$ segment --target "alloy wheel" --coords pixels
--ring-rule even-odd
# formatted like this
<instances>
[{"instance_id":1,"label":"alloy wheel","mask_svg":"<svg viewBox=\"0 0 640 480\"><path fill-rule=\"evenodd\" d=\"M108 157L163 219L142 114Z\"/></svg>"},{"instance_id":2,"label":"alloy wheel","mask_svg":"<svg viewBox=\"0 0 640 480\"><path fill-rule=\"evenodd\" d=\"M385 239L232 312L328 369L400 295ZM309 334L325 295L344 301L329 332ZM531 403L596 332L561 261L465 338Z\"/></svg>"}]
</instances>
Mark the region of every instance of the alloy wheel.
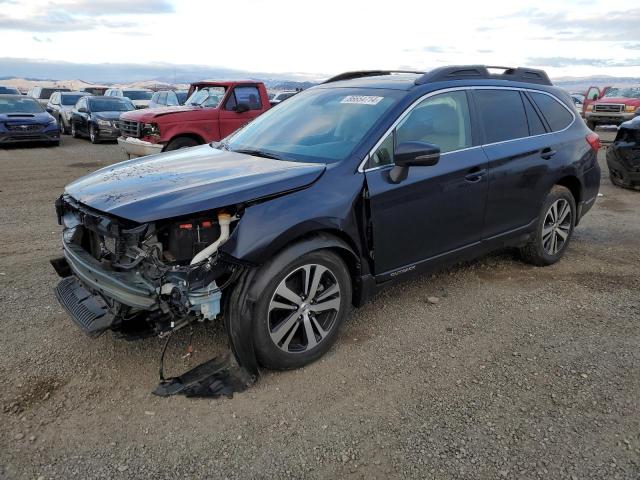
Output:
<instances>
[{"instance_id":1,"label":"alloy wheel","mask_svg":"<svg viewBox=\"0 0 640 480\"><path fill-rule=\"evenodd\" d=\"M571 232L572 222L572 217L571 206L567 200L561 198L554 202L546 213L542 229L542 242L544 250L550 255L556 255L564 246L568 239Z\"/></svg>"},{"instance_id":2,"label":"alloy wheel","mask_svg":"<svg viewBox=\"0 0 640 480\"><path fill-rule=\"evenodd\" d=\"M296 269L290 273L280 282L273 295L269 304L268 317L268 326L271 339L277 347L288 353L302 353L313 349L325 339L335 326L340 309L341 297L340 286L333 272L323 265L315 264L307 264Z\"/></svg>"}]
</instances>

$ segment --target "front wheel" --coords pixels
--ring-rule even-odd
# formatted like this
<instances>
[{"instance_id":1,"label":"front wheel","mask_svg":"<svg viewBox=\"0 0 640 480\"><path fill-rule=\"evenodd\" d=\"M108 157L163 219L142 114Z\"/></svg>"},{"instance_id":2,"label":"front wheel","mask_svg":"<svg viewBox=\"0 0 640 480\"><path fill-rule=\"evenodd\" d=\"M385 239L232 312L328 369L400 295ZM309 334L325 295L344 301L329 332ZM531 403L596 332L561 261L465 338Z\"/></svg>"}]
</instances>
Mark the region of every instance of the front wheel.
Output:
<instances>
[{"instance_id":1,"label":"front wheel","mask_svg":"<svg viewBox=\"0 0 640 480\"><path fill-rule=\"evenodd\" d=\"M92 144L98 144L100 141L99 135L99 131L95 125L90 125L89 132L90 140Z\"/></svg>"},{"instance_id":2,"label":"front wheel","mask_svg":"<svg viewBox=\"0 0 640 480\"><path fill-rule=\"evenodd\" d=\"M71 136L74 138L79 138L80 136L76 126L75 122L72 121L71 124Z\"/></svg>"},{"instance_id":3,"label":"front wheel","mask_svg":"<svg viewBox=\"0 0 640 480\"><path fill-rule=\"evenodd\" d=\"M170 151L200 145L197 141L191 138L187 137L180 137L171 141L167 146L165 151Z\"/></svg>"},{"instance_id":4,"label":"front wheel","mask_svg":"<svg viewBox=\"0 0 640 480\"><path fill-rule=\"evenodd\" d=\"M254 345L259 362L265 367L273 369L290 369L302 367L318 359L330 348L337 338L341 326L350 311L352 290L351 279L346 265L339 256L329 250L318 250L306 254L277 269L278 257L264 267L264 272L275 273L267 282L256 304L256 323L254 333Z\"/></svg>"},{"instance_id":5,"label":"front wheel","mask_svg":"<svg viewBox=\"0 0 640 480\"><path fill-rule=\"evenodd\" d=\"M537 266L546 266L557 262L563 255L568 245L573 232L576 220L576 209L575 200L572 194L566 187L555 185L548 194L540 213L536 226L536 230L530 242L521 249L521 254L524 260Z\"/></svg>"}]
</instances>

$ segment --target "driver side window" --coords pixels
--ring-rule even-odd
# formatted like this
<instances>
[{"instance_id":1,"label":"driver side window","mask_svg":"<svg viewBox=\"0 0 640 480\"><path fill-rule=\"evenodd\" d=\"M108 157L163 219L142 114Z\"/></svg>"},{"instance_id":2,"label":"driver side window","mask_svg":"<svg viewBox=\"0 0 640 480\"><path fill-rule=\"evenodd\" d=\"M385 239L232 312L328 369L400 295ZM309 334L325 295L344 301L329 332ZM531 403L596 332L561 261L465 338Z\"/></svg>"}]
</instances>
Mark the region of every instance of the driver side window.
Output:
<instances>
[{"instance_id":1,"label":"driver side window","mask_svg":"<svg viewBox=\"0 0 640 480\"><path fill-rule=\"evenodd\" d=\"M453 91L429 97L417 105L398 125L387 137L373 154L369 163L369 168L373 168L394 163L393 153L394 145L406 142L414 141L430 143L439 147L442 153L458 150L472 146L470 118L466 91Z\"/></svg>"}]
</instances>

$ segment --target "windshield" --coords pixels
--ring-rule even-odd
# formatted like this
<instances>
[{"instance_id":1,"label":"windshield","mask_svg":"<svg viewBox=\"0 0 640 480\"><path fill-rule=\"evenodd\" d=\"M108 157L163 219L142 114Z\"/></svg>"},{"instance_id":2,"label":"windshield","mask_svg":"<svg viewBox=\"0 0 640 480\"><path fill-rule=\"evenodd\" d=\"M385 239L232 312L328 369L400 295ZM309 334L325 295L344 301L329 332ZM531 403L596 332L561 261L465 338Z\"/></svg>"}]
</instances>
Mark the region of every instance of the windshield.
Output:
<instances>
[{"instance_id":1,"label":"windshield","mask_svg":"<svg viewBox=\"0 0 640 480\"><path fill-rule=\"evenodd\" d=\"M604 97L613 98L640 98L640 87L632 87L630 88L611 88L605 93Z\"/></svg>"},{"instance_id":2,"label":"windshield","mask_svg":"<svg viewBox=\"0 0 640 480\"><path fill-rule=\"evenodd\" d=\"M127 90L123 91L123 96L128 98L131 100L150 100L153 94L154 93L150 91L132 90Z\"/></svg>"},{"instance_id":3,"label":"windshield","mask_svg":"<svg viewBox=\"0 0 640 480\"><path fill-rule=\"evenodd\" d=\"M276 108L271 109L231 136L224 146L231 150L256 150L266 152L287 160L304 161L337 162L346 158L383 115L405 92L376 89L334 88L332 89L312 89L296 95Z\"/></svg>"},{"instance_id":4,"label":"windshield","mask_svg":"<svg viewBox=\"0 0 640 480\"><path fill-rule=\"evenodd\" d=\"M67 106L75 105L78 100L84 96L87 96L86 92L81 94L77 94L61 95L61 104Z\"/></svg>"},{"instance_id":5,"label":"windshield","mask_svg":"<svg viewBox=\"0 0 640 480\"><path fill-rule=\"evenodd\" d=\"M91 112L119 111L130 111L135 109L131 102L125 99L89 99L89 108Z\"/></svg>"},{"instance_id":6,"label":"windshield","mask_svg":"<svg viewBox=\"0 0 640 480\"><path fill-rule=\"evenodd\" d=\"M41 105L33 98L24 98L0 97L0 114L17 113L24 113L33 114L40 113L44 111Z\"/></svg>"},{"instance_id":7,"label":"windshield","mask_svg":"<svg viewBox=\"0 0 640 480\"><path fill-rule=\"evenodd\" d=\"M185 103L185 105L191 105L207 107L217 107L223 99L225 91L225 87L205 87L194 92Z\"/></svg>"}]
</instances>

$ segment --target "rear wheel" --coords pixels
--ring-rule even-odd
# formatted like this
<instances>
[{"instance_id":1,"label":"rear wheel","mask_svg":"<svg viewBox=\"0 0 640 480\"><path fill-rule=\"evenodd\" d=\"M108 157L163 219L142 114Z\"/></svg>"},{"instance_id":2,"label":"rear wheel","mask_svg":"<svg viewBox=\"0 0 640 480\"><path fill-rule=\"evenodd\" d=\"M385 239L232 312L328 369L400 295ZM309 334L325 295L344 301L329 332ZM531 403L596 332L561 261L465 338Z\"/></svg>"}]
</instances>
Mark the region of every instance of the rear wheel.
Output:
<instances>
[{"instance_id":1,"label":"rear wheel","mask_svg":"<svg viewBox=\"0 0 640 480\"><path fill-rule=\"evenodd\" d=\"M180 137L171 141L167 146L166 151L170 151L200 145L197 141L192 138L188 137Z\"/></svg>"},{"instance_id":2,"label":"rear wheel","mask_svg":"<svg viewBox=\"0 0 640 480\"><path fill-rule=\"evenodd\" d=\"M318 250L304 255L277 270L276 274L268 281L256 305L256 323L254 337L254 344L258 360L265 367L275 369L289 369L302 367L318 359L330 348L337 338L340 327L350 310L352 289L351 281L347 267L339 256L329 250ZM263 267L270 272L278 260L277 258L270 265Z\"/></svg>"},{"instance_id":3,"label":"rear wheel","mask_svg":"<svg viewBox=\"0 0 640 480\"><path fill-rule=\"evenodd\" d=\"M530 242L521 249L521 253L524 260L535 265L543 266L550 265L558 261L564 253L568 245L574 229L576 216L576 209L575 200L571 192L565 187L557 185L552 188L545 200L538 219L535 233Z\"/></svg>"}]
</instances>

